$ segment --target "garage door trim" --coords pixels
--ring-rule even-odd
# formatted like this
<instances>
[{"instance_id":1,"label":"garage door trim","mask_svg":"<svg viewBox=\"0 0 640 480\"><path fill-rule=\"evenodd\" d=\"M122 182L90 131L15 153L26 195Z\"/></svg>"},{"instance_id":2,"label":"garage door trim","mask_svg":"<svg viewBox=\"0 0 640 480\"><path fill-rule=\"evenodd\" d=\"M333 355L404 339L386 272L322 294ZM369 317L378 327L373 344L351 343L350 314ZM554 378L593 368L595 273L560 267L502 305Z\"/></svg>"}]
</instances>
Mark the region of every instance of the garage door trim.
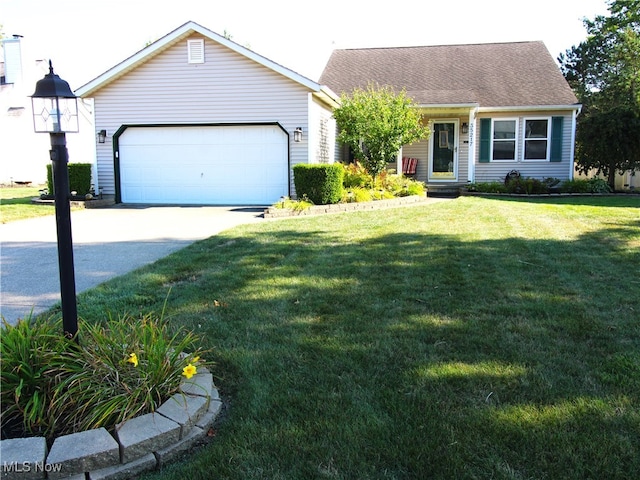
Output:
<instances>
[{"instance_id":1,"label":"garage door trim","mask_svg":"<svg viewBox=\"0 0 640 480\"><path fill-rule=\"evenodd\" d=\"M128 128L156 128L179 127L206 127L267 126L276 126L283 131L287 138L287 184L288 194L290 197L291 180L290 134L279 122L249 122L247 123L192 123L188 124L182 123L154 124L124 124L113 134L113 153L114 171L115 193L115 203L122 203L121 180L119 143L119 139Z\"/></svg>"}]
</instances>

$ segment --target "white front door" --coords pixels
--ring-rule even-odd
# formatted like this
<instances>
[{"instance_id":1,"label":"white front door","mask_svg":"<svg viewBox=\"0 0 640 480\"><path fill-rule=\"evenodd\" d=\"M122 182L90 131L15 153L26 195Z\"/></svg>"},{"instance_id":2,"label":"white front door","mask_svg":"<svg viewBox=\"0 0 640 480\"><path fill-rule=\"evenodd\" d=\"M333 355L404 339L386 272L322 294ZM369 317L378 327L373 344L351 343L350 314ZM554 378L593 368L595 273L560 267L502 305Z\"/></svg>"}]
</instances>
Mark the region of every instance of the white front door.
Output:
<instances>
[{"instance_id":1,"label":"white front door","mask_svg":"<svg viewBox=\"0 0 640 480\"><path fill-rule=\"evenodd\" d=\"M429 181L457 181L458 177L458 130L459 122L456 118L451 120L439 120L433 122L429 152Z\"/></svg>"}]
</instances>

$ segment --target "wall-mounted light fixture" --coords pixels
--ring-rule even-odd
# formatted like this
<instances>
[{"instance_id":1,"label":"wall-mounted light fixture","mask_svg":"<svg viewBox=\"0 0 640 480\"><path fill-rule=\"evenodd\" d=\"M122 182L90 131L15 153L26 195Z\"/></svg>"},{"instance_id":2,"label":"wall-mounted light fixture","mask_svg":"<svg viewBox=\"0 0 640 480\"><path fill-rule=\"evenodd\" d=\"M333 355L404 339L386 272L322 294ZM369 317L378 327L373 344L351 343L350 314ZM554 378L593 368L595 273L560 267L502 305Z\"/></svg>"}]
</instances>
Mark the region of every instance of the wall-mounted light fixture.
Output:
<instances>
[{"instance_id":1,"label":"wall-mounted light fixture","mask_svg":"<svg viewBox=\"0 0 640 480\"><path fill-rule=\"evenodd\" d=\"M461 132L467 134L469 130L469 124L467 122L463 122L465 123L462 123Z\"/></svg>"},{"instance_id":2,"label":"wall-mounted light fixture","mask_svg":"<svg viewBox=\"0 0 640 480\"><path fill-rule=\"evenodd\" d=\"M294 131L294 142L298 143L302 141L302 135L303 131L301 127L297 127Z\"/></svg>"},{"instance_id":3,"label":"wall-mounted light fixture","mask_svg":"<svg viewBox=\"0 0 640 480\"><path fill-rule=\"evenodd\" d=\"M98 142L102 144L105 143L107 134L107 130L103 129L99 131L97 135L98 137Z\"/></svg>"}]
</instances>

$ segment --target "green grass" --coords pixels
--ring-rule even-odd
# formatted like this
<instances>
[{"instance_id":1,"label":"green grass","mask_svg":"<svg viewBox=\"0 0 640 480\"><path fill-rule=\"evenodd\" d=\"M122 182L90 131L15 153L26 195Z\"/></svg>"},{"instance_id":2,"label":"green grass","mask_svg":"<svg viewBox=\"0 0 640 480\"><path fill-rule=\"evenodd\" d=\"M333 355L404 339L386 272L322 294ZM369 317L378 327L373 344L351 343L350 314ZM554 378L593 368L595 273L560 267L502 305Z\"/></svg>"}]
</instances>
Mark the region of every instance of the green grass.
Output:
<instances>
[{"instance_id":1,"label":"green grass","mask_svg":"<svg viewBox=\"0 0 640 480\"><path fill-rule=\"evenodd\" d=\"M464 197L454 201L399 209L273 221L239 227L193 245L146 268L107 283L79 297L79 314L94 321L111 314L160 311L171 288L166 314L175 326L186 326L203 335L217 365L213 369L226 409L212 441L181 461L145 479L272 478L362 478L629 479L640 469L640 197L588 197L523 201Z\"/></svg>"},{"instance_id":2,"label":"green grass","mask_svg":"<svg viewBox=\"0 0 640 480\"><path fill-rule=\"evenodd\" d=\"M40 187L0 187L0 223L6 223L23 219L56 214L54 204L48 205L31 204L32 198L39 196L39 191Z\"/></svg>"}]
</instances>

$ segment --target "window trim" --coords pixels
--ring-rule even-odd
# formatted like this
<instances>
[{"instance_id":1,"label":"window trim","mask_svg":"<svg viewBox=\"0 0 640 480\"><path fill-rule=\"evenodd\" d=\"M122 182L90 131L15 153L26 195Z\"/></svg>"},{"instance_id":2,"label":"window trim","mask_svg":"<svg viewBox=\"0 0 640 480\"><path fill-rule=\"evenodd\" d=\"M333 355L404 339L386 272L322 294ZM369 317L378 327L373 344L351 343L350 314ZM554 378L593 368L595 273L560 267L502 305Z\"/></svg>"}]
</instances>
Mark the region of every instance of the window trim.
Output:
<instances>
[{"instance_id":1,"label":"window trim","mask_svg":"<svg viewBox=\"0 0 640 480\"><path fill-rule=\"evenodd\" d=\"M552 117L548 116L538 116L534 117L524 117L523 120L522 143L522 155L521 162L550 162L551 158L552 125ZM527 121L535 121L538 120L547 120L547 136L544 138L547 142L547 146L544 158L529 159L525 158L527 141L532 140L544 140L541 138L533 138L527 139L526 134L526 127Z\"/></svg>"},{"instance_id":2,"label":"window trim","mask_svg":"<svg viewBox=\"0 0 640 480\"><path fill-rule=\"evenodd\" d=\"M517 162L519 159L519 125L520 119L517 117L500 117L498 118L492 118L491 124L490 141L490 162ZM514 159L494 159L494 142L496 141L494 137L495 131L495 126L497 122L505 122L507 121L511 121L515 122L515 128L513 142L514 142ZM501 139L497 142L513 141L511 139Z\"/></svg>"}]
</instances>

